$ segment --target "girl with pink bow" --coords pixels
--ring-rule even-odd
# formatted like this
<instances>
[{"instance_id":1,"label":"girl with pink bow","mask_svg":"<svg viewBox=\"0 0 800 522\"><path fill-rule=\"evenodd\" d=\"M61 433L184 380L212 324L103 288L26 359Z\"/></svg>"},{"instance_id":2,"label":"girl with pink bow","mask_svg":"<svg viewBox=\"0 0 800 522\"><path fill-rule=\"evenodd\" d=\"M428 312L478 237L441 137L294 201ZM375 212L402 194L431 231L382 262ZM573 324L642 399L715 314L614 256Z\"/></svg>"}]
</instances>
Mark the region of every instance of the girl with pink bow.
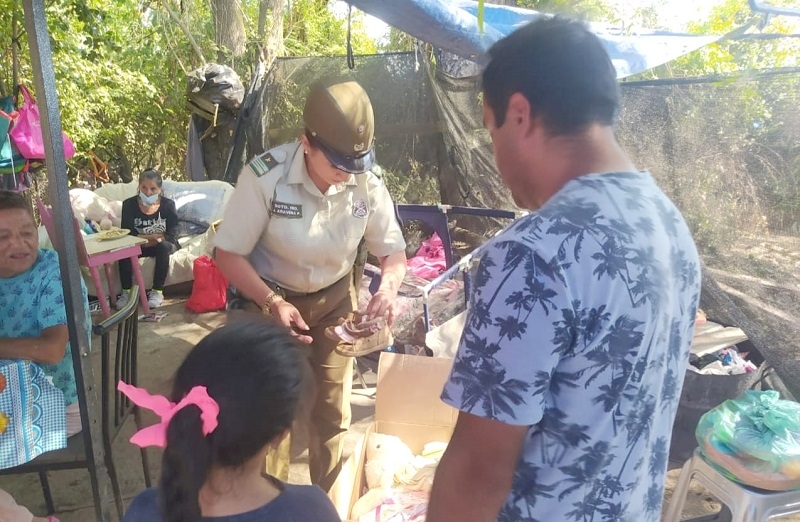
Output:
<instances>
[{"instance_id":1,"label":"girl with pink bow","mask_svg":"<svg viewBox=\"0 0 800 522\"><path fill-rule=\"evenodd\" d=\"M199 521L238 522L285 521L341 521L332 504L323 491L315 486L288 485L264 473L267 451L281 442L291 427L301 388L301 367L296 342L284 328L262 318L228 324L205 337L188 355L176 373L171 397L154 396L141 389L120 382L119 389L138 405L153 410L162 422L139 431L130 441L140 446L164 446L160 485L136 496L122 522L194 522Z\"/></svg>"}]
</instances>

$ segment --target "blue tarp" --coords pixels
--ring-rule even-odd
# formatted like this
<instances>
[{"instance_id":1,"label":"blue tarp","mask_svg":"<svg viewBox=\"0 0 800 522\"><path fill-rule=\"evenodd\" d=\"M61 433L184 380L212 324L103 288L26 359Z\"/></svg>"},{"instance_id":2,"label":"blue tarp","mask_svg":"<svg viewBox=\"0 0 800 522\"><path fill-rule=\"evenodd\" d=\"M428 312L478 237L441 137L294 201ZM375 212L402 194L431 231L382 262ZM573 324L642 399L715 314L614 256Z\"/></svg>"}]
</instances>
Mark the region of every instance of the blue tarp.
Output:
<instances>
[{"instance_id":1,"label":"blue tarp","mask_svg":"<svg viewBox=\"0 0 800 522\"><path fill-rule=\"evenodd\" d=\"M477 15L478 2L470 0L345 0L351 5L420 40L459 56L482 63L489 47L496 41L509 34L519 27L543 15L536 11L520 8L490 4L484 6L484 31L479 30ZM592 23L590 27L604 43L618 72L618 78L623 78L663 64L717 40L719 36L701 36L661 31L623 29L609 24Z\"/></svg>"}]
</instances>

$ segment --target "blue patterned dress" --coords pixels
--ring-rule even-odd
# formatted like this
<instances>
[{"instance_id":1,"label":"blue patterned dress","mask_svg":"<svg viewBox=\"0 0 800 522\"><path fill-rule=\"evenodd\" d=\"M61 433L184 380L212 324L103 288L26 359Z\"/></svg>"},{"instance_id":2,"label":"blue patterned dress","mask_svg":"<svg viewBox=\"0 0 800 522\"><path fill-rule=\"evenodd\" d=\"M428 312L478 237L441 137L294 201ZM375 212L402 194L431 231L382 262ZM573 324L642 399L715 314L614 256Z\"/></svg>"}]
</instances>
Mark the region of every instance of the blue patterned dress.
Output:
<instances>
[{"instance_id":1,"label":"blue patterned dress","mask_svg":"<svg viewBox=\"0 0 800 522\"><path fill-rule=\"evenodd\" d=\"M57 252L40 248L36 262L30 270L13 278L0 279L0 338L39 337L44 329L54 326L67 324L66 312ZM54 385L63 392L66 406L77 402L77 392L70 346L68 342L65 357L58 363L53 365L39 364L47 376L51 377ZM91 321L87 305L84 309L86 317L87 330L91 328ZM86 299L87 293L85 285L81 279L82 294ZM87 333L91 341L91 331Z\"/></svg>"},{"instance_id":2,"label":"blue patterned dress","mask_svg":"<svg viewBox=\"0 0 800 522\"><path fill-rule=\"evenodd\" d=\"M466 325L449 380L446 384L441 399L464 412L513 425L530 426L511 491L498 521L659 521L672 426L678 406L700 292L700 265L696 248L682 216L647 173L588 174L569 182L540 209L522 218L485 246L476 270Z\"/></svg>"}]
</instances>

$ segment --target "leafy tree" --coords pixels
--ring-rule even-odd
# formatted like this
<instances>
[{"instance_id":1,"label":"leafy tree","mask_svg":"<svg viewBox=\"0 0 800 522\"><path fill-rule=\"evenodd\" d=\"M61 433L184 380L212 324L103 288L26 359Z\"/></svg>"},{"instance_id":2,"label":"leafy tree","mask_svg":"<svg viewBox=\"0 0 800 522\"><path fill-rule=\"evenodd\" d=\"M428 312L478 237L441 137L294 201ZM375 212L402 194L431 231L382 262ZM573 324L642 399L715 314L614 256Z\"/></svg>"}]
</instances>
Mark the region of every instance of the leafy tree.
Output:
<instances>
[{"instance_id":1,"label":"leafy tree","mask_svg":"<svg viewBox=\"0 0 800 522\"><path fill-rule=\"evenodd\" d=\"M747 0L728 0L714 8L708 18L702 21L688 24L688 32L695 34L729 36L664 65L642 74L637 79L679 77L729 73L753 69L767 69L779 67L795 67L800 65L800 41L796 38L778 38L760 39L758 35L789 35L795 32L794 20L783 17L776 17L765 20L762 15L751 10Z\"/></svg>"},{"instance_id":2,"label":"leafy tree","mask_svg":"<svg viewBox=\"0 0 800 522\"><path fill-rule=\"evenodd\" d=\"M138 2L126 0L50 0L46 6L64 129L76 144L77 154L68 164L73 185L88 177L88 153L93 150L102 160L109 161L115 174L126 179L147 166L158 166L170 177L182 177L189 114L185 107L185 75L209 58L231 60L238 55L235 65L245 84L252 73L248 68L263 50L259 45L268 37L267 24L276 0L179 0L153 0ZM281 32L286 39L285 52L290 55L341 54L345 51L346 21L330 12L327 0L294 0ZM0 95L11 94L17 80L32 87L32 72L22 15L21 0L0 0L0 84ZM377 47L364 31L363 14L353 13L352 42L355 53L374 53ZM244 26L244 35L218 35L214 27L222 12Z\"/></svg>"}]
</instances>

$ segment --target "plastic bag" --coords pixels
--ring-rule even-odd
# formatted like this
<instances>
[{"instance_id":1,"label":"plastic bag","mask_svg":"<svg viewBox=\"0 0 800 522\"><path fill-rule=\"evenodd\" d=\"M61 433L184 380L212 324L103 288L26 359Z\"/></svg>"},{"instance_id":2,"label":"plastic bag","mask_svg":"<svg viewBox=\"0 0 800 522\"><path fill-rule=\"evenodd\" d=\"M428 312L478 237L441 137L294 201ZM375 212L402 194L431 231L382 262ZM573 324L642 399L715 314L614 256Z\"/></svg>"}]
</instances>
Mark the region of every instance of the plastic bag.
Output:
<instances>
[{"instance_id":1,"label":"plastic bag","mask_svg":"<svg viewBox=\"0 0 800 522\"><path fill-rule=\"evenodd\" d=\"M0 110L0 190L4 190L17 191L25 188L21 180L18 176L25 176L29 162L22 156L14 145L9 136L8 131L13 120L11 116L2 110Z\"/></svg>"},{"instance_id":2,"label":"plastic bag","mask_svg":"<svg viewBox=\"0 0 800 522\"><path fill-rule=\"evenodd\" d=\"M227 303L227 292L228 282L213 260L206 254L195 259L193 265L194 281L191 295L185 305L186 309L195 313L200 313L221 310L225 308Z\"/></svg>"},{"instance_id":3,"label":"plastic bag","mask_svg":"<svg viewBox=\"0 0 800 522\"><path fill-rule=\"evenodd\" d=\"M28 90L24 85L19 85L24 100L23 105L18 111L19 115L9 134L21 154L28 159L45 159L44 145L39 112L36 102ZM62 140L65 159L70 159L75 153L74 145L62 131Z\"/></svg>"},{"instance_id":4,"label":"plastic bag","mask_svg":"<svg viewBox=\"0 0 800 522\"><path fill-rule=\"evenodd\" d=\"M732 480L748 485L770 490L786 490L800 488L800 404L790 401L782 400L776 391L751 391L734 400L726 401L701 417L696 430L696 435L701 451L710 463Z\"/></svg>"},{"instance_id":5,"label":"plastic bag","mask_svg":"<svg viewBox=\"0 0 800 522\"><path fill-rule=\"evenodd\" d=\"M188 76L187 87L187 99L193 111L208 120L216 122L219 117L218 110L233 112L238 110L244 98L245 89L236 72L228 66L215 64L207 64L190 72Z\"/></svg>"}]
</instances>

